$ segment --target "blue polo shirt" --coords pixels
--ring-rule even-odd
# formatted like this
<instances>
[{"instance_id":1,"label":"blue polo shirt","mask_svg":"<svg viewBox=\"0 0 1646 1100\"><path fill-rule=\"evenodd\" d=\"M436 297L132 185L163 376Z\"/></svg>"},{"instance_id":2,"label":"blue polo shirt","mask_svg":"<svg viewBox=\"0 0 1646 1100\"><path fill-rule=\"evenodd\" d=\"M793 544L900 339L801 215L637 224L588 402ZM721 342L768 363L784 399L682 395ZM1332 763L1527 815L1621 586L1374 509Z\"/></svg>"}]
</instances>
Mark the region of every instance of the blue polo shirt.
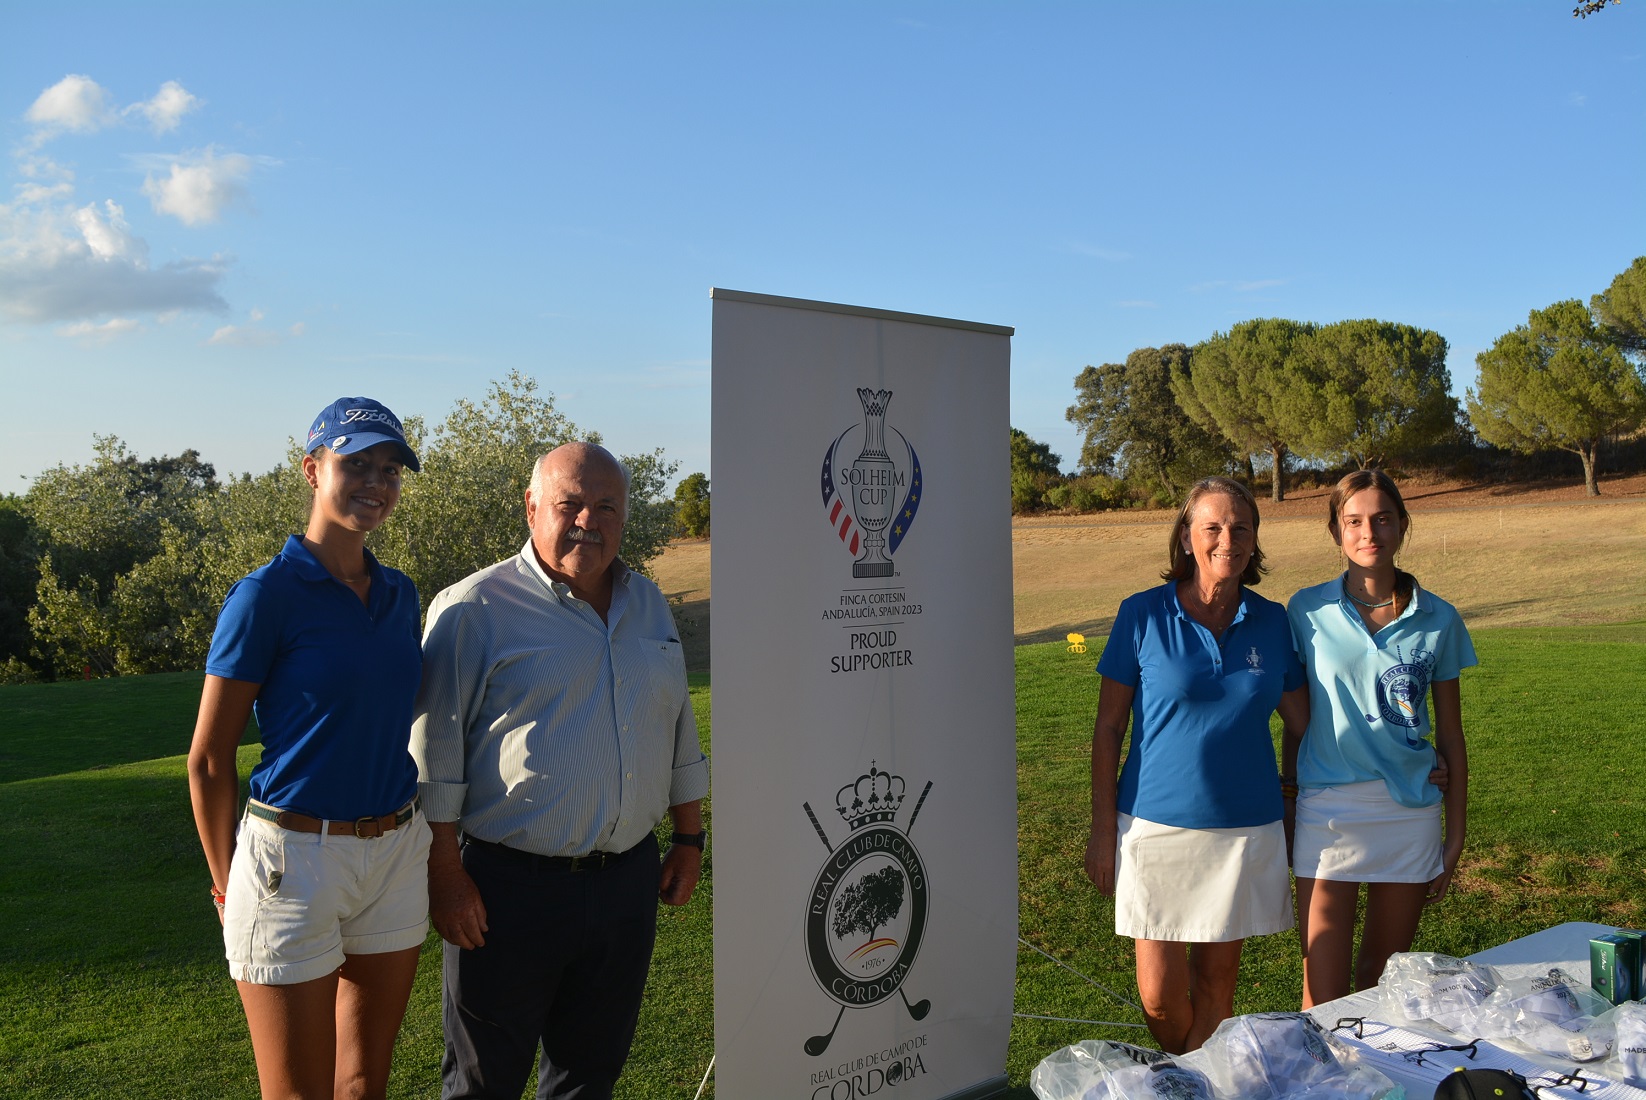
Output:
<instances>
[{"instance_id":1,"label":"blue polo shirt","mask_svg":"<svg viewBox=\"0 0 1646 1100\"><path fill-rule=\"evenodd\" d=\"M1235 618L1220 640L1183 610L1172 582L1128 597L1122 604L1096 671L1134 689L1130 749L1118 780L1117 809L1159 824L1187 828L1251 827L1281 820L1283 810L1269 720L1283 693L1301 686L1303 678L1282 607L1244 588Z\"/></svg>"},{"instance_id":2,"label":"blue polo shirt","mask_svg":"<svg viewBox=\"0 0 1646 1100\"><path fill-rule=\"evenodd\" d=\"M1296 592L1288 606L1288 615L1299 655L1306 666L1310 688L1310 719L1298 760L1298 783L1305 787L1324 787L1383 779L1393 800L1402 805L1416 808L1441 802L1442 793L1427 780L1437 758L1429 738L1432 731L1428 700L1429 684L1458 679L1461 669L1479 663L1467 631L1453 606L1418 587L1403 614L1373 635L1345 594L1342 577Z\"/></svg>"},{"instance_id":3,"label":"blue polo shirt","mask_svg":"<svg viewBox=\"0 0 1646 1100\"><path fill-rule=\"evenodd\" d=\"M408 748L413 706L421 672L420 607L415 585L403 573L381 566L368 550L365 557L371 580L368 604L328 573L296 536L290 536L278 557L231 587L215 627L206 670L208 674L261 685L254 706L264 751L250 778L250 797L269 805L327 819L349 819L389 813L406 804L416 791L416 769Z\"/></svg>"}]
</instances>

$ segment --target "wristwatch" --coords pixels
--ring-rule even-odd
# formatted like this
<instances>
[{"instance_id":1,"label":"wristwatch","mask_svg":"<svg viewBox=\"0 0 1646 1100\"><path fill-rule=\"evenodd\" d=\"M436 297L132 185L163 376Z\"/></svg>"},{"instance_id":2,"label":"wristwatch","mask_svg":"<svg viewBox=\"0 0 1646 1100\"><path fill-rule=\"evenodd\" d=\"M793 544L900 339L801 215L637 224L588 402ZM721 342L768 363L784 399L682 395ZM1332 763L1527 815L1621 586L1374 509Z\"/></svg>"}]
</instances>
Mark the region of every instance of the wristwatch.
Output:
<instances>
[{"instance_id":1,"label":"wristwatch","mask_svg":"<svg viewBox=\"0 0 1646 1100\"><path fill-rule=\"evenodd\" d=\"M700 850L705 849L706 835L706 830L695 833L688 833L674 832L671 837L671 844L694 847Z\"/></svg>"}]
</instances>

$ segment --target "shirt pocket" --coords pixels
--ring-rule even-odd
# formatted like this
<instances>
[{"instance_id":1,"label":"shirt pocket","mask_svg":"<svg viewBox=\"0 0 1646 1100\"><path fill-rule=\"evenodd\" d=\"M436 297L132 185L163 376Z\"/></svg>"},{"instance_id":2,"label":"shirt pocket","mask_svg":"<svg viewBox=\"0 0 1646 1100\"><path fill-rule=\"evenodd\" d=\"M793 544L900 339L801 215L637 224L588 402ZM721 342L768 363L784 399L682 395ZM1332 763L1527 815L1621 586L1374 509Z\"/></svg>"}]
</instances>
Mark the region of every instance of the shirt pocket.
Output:
<instances>
[{"instance_id":1,"label":"shirt pocket","mask_svg":"<svg viewBox=\"0 0 1646 1100\"><path fill-rule=\"evenodd\" d=\"M672 639L634 639L622 644L620 653L622 685L627 691L620 694L641 726L639 731L647 735L673 737L674 723L686 700L687 690L682 644Z\"/></svg>"}]
</instances>

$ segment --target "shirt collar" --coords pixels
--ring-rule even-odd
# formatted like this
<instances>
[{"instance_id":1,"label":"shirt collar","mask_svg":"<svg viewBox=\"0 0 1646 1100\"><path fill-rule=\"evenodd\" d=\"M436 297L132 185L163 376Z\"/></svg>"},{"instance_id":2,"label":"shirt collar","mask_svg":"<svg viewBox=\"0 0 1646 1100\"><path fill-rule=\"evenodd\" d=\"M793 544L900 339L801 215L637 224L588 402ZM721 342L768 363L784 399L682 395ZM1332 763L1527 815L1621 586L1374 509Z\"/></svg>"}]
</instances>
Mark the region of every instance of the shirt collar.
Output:
<instances>
[{"instance_id":1,"label":"shirt collar","mask_svg":"<svg viewBox=\"0 0 1646 1100\"><path fill-rule=\"evenodd\" d=\"M313 554L298 535L289 535L280 553L281 558L290 564L300 579L312 582L322 582L335 579ZM364 549L364 558L368 574L375 582L380 572L380 567L375 557L369 549Z\"/></svg>"},{"instance_id":2,"label":"shirt collar","mask_svg":"<svg viewBox=\"0 0 1646 1100\"><path fill-rule=\"evenodd\" d=\"M1413 600L1395 621L1419 612L1428 612L1433 608L1430 599L1414 577L1413 582ZM1335 579L1335 592L1336 602L1358 619L1355 603L1347 596L1345 584L1346 572Z\"/></svg>"},{"instance_id":3,"label":"shirt collar","mask_svg":"<svg viewBox=\"0 0 1646 1100\"><path fill-rule=\"evenodd\" d=\"M569 586L564 582L556 580L544 569L529 537L520 554L527 569L559 600L573 598ZM620 558L613 558L611 567L614 584L621 584L627 587L630 578L631 570Z\"/></svg>"}]
</instances>

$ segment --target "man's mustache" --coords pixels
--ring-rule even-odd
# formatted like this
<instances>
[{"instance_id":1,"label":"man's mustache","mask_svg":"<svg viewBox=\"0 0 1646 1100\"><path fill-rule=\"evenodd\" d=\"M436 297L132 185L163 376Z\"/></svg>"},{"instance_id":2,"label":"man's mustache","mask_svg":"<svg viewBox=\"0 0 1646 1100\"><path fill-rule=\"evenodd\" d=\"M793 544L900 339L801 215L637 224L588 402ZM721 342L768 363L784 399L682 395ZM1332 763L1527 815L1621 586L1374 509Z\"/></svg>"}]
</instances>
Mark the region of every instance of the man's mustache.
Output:
<instances>
[{"instance_id":1,"label":"man's mustache","mask_svg":"<svg viewBox=\"0 0 1646 1100\"><path fill-rule=\"evenodd\" d=\"M572 542L584 542L592 544L602 544L604 540L599 530L578 528L574 526L566 531L565 540Z\"/></svg>"}]
</instances>

